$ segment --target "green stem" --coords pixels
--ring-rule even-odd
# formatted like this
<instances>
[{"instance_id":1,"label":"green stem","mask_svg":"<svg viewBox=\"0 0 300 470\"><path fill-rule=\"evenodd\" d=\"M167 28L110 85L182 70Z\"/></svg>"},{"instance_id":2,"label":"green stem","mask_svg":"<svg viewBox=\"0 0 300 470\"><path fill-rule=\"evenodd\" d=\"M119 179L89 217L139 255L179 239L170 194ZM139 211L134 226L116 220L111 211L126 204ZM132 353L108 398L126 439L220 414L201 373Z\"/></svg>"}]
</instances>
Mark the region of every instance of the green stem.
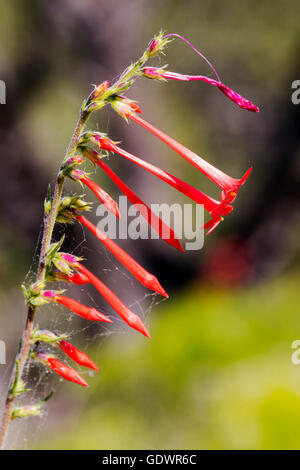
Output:
<instances>
[{"instance_id":1,"label":"green stem","mask_svg":"<svg viewBox=\"0 0 300 470\"><path fill-rule=\"evenodd\" d=\"M51 243L53 231L55 225L65 178L59 169L56 181L50 214L44 216L44 226L36 282L43 283L45 279L46 269L45 259ZM25 365L27 361L30 349L32 332L34 323L34 319L36 307L28 303L27 317L23 334L22 345L17 357L19 364L18 379L20 380L23 374ZM17 371L15 366L12 372L5 407L0 435L0 449L3 448L4 443L11 417L12 408L15 396L12 392L12 386L16 379L16 375ZM73 156L78 144L82 130L89 116L87 113L81 112L80 116L64 158L64 161Z\"/></svg>"},{"instance_id":2,"label":"green stem","mask_svg":"<svg viewBox=\"0 0 300 470\"><path fill-rule=\"evenodd\" d=\"M19 360L19 376L17 377L17 370L15 365L12 373L8 392L6 402L0 435L0 449L3 448L5 438L11 418L11 413L14 400L13 385L16 379L21 379L23 374L30 350L32 332L36 307L28 303L27 317L24 329L22 344L21 348L16 360ZM55 225L65 178L60 168L57 176L51 209L49 215L44 215L44 227L39 260L36 282L41 283L45 282L46 267L46 256L51 243L53 231ZM128 81L138 76L141 69L149 58L146 50L140 59L133 64L125 71L111 88L111 94L117 93L119 87L124 81ZM63 163L73 155L77 148L82 131L90 114L82 108L78 121L64 158ZM104 105L110 101L103 99Z\"/></svg>"}]
</instances>

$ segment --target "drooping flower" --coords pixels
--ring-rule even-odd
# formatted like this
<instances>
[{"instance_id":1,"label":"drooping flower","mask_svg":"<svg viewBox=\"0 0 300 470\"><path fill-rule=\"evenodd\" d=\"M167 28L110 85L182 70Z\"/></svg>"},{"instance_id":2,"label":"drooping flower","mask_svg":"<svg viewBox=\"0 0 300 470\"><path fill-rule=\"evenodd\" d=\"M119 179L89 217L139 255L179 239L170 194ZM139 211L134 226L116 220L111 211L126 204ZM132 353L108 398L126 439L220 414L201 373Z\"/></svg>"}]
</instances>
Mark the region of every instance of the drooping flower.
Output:
<instances>
[{"instance_id":1,"label":"drooping flower","mask_svg":"<svg viewBox=\"0 0 300 470\"><path fill-rule=\"evenodd\" d=\"M168 297L168 295L159 282L157 278L146 270L138 263L127 253L105 234L91 223L90 221L83 216L76 215L75 218L91 231L130 272L145 286L164 296L164 297Z\"/></svg>"},{"instance_id":2,"label":"drooping flower","mask_svg":"<svg viewBox=\"0 0 300 470\"><path fill-rule=\"evenodd\" d=\"M77 301L68 297L58 294L54 291L43 291L43 295L47 300L56 302L62 304L70 310L88 320L93 321L100 321L109 323L113 323L108 317L94 308L85 306Z\"/></svg>"},{"instance_id":3,"label":"drooping flower","mask_svg":"<svg viewBox=\"0 0 300 470\"><path fill-rule=\"evenodd\" d=\"M162 41L169 40L170 37L181 39L193 49L210 67L216 76L217 80L211 79L208 77L201 75L185 75L167 71L163 68L149 67L144 67L142 74L149 78L162 80L171 79L186 81L201 80L219 88L222 93L223 93L241 108L254 112L258 112L259 108L251 102L221 82L220 78L216 70L208 59L189 41L184 37L177 33L168 33L160 38Z\"/></svg>"},{"instance_id":4,"label":"drooping flower","mask_svg":"<svg viewBox=\"0 0 300 470\"><path fill-rule=\"evenodd\" d=\"M82 150L86 156L103 169L106 173L115 183L128 199L136 208L149 224L159 235L162 239L182 252L184 251L174 231L158 216L124 183L98 155L94 150L90 149Z\"/></svg>"},{"instance_id":5,"label":"drooping flower","mask_svg":"<svg viewBox=\"0 0 300 470\"><path fill-rule=\"evenodd\" d=\"M72 177L80 181L88 187L97 197L104 205L107 209L119 218L120 216L119 212L118 205L111 197L107 192L102 189L99 185L89 178L88 178L86 174L80 170L74 170L71 174Z\"/></svg>"},{"instance_id":6,"label":"drooping flower","mask_svg":"<svg viewBox=\"0 0 300 470\"><path fill-rule=\"evenodd\" d=\"M70 343L64 340L60 340L58 344L62 351L70 357L73 361L82 366L87 367L93 370L98 371L99 369L97 365L91 360L87 354L80 350Z\"/></svg>"},{"instance_id":7,"label":"drooping flower","mask_svg":"<svg viewBox=\"0 0 300 470\"><path fill-rule=\"evenodd\" d=\"M135 101L130 99L123 96L118 95L117 97L111 97L110 100L111 105L117 113L118 112L126 121L127 119L127 115L133 113L140 113L142 112L138 105Z\"/></svg>"},{"instance_id":8,"label":"drooping flower","mask_svg":"<svg viewBox=\"0 0 300 470\"><path fill-rule=\"evenodd\" d=\"M259 112L259 108L250 101L239 94L221 82L211 78L201 75L189 75L172 72L166 70L162 68L150 67L145 67L143 70L143 75L149 78L160 80L164 80L171 79L181 81L203 81L213 86L215 86L232 101L236 104L241 108L253 112Z\"/></svg>"}]
</instances>

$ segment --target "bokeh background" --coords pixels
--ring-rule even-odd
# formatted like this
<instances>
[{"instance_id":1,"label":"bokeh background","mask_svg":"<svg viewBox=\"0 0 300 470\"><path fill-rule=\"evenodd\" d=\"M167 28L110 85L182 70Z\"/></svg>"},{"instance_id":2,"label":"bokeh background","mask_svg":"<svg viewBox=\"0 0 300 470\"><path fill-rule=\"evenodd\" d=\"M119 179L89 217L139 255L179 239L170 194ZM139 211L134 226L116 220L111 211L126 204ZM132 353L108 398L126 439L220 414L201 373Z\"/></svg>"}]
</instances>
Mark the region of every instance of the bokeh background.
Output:
<instances>
[{"instance_id":1,"label":"bokeh background","mask_svg":"<svg viewBox=\"0 0 300 470\"><path fill-rule=\"evenodd\" d=\"M142 105L145 118L232 176L239 177L252 164L254 171L236 200L234 211L205 242L204 248L198 252L177 253L161 241L122 241L122 246L158 276L171 296L166 303L146 294L79 226L68 227L65 248L85 256L89 267L108 282L130 306L136 298L144 301L133 306L146 320L153 336L150 342L127 330L105 331L78 321L63 311L45 311L38 320L44 325L54 324L60 330L73 331L73 341L87 351L100 364L100 372L89 378L90 386L88 390L45 377L38 382L39 369L30 371L30 380L40 386L41 394L52 386L56 392L41 423L34 419L12 426L7 446L15 448L68 449L300 449L300 367L291 363L292 342L300 337L299 278L299 143L300 106L291 103L292 82L300 78L299 2L249 0L242 2L155 0L51 0L10 1L2 4L0 63L1 77L7 85L7 104L0 107L1 197L0 266L1 288L0 338L7 343L7 366L0 365L1 407L25 318L25 307L20 287L32 263L41 228L43 199L59 165L75 124L81 100L89 93L92 84L115 78L131 61L139 56L152 36L160 30L182 34L197 46L214 64L224 82L261 107L259 115L242 111L215 89L203 83L157 83L141 78L128 94ZM107 132L129 150L156 164L214 196L217 189L182 159L133 123L129 126L109 109L96 115L89 125ZM189 202L150 175L125 162L111 158L111 164L146 202ZM166 62L171 70L184 73L212 75L206 64L183 43L175 40L167 50ZM74 289L73 294L78 300L91 301L109 311L92 289ZM93 177L117 198L119 193L100 172ZM90 218L97 222L95 210Z\"/></svg>"}]
</instances>

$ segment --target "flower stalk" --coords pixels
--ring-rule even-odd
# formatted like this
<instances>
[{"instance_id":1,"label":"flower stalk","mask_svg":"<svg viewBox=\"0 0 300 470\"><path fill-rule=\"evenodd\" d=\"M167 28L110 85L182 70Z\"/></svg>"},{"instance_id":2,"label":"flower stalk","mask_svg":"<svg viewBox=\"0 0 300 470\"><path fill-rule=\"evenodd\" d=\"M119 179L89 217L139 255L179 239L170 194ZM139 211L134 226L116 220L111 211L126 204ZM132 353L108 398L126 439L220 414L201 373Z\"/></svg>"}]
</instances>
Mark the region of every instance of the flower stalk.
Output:
<instances>
[{"instance_id":1,"label":"flower stalk","mask_svg":"<svg viewBox=\"0 0 300 470\"><path fill-rule=\"evenodd\" d=\"M0 435L0 449L2 449L5 442L5 438L7 433L8 427L12 417L12 407L14 402L15 396L12 388L15 381L22 377L25 365L29 355L31 343L31 337L33 329L36 307L29 303L27 307L27 316L21 346L16 361L18 361L18 377L17 374L17 368L15 364L11 377L9 388L5 404L5 407ZM36 283L41 283L45 282L46 268L45 260L47 252L50 246L53 232L59 207L60 200L63 190L64 178L59 170L56 181L52 206L50 213L44 216L44 226L37 274ZM85 124L89 115L81 111L79 119L76 126L65 156L64 161L71 157L76 149Z\"/></svg>"}]
</instances>

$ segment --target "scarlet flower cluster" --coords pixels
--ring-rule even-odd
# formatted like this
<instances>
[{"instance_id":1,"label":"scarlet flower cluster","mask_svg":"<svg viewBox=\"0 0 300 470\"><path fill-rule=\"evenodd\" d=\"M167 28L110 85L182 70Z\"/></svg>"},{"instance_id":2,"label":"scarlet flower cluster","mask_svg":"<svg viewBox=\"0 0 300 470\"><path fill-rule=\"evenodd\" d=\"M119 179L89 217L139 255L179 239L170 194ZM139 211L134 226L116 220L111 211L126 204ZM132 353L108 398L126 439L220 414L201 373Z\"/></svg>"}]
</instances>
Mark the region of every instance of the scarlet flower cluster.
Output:
<instances>
[{"instance_id":1,"label":"scarlet flower cluster","mask_svg":"<svg viewBox=\"0 0 300 470\"><path fill-rule=\"evenodd\" d=\"M181 244L175 232L143 202L140 198L110 167L103 159L109 154L114 154L126 159L142 168L204 207L211 217L204 227L210 233L214 230L223 218L233 210L233 203L241 187L250 175L252 168L248 169L242 177L237 179L228 175L141 117L141 110L137 103L123 94L138 76L143 76L154 80L203 81L217 88L241 108L254 112L260 110L254 104L224 84L211 64L199 51L184 38L176 34L163 35L159 34L149 44L140 60L128 67L116 83L111 84L107 81L97 85L82 106L81 116L86 116L108 104L126 120L134 122L162 141L218 186L220 190L219 198L215 199L170 173L130 153L105 135L98 132L79 132L77 141L64 161L60 171L60 177L64 178L68 177L91 190L103 205L116 217L120 218L119 208L115 200L79 167L87 160L98 166L118 187L165 242L183 252ZM60 250L64 239L50 246L44 260L47 274L43 283L32 286L25 294L28 302L36 306L51 302L62 305L86 320L107 323L112 323L111 318L93 307L87 306L65 295L60 291L45 289L45 283L49 281L60 281L77 285L92 284L100 294L127 325L150 338L150 333L140 317L130 309L125 304L115 293L81 263L82 259ZM168 294L155 275L151 273L128 253L95 226L81 212L90 210L90 203L84 201L83 196L63 196L59 201L55 221L65 223L77 221L96 237L112 254L143 286L167 298ZM163 67L145 67L146 61L163 51L172 36L179 37L189 44L211 67L216 74L217 80L201 75L187 75L168 71ZM44 342L53 343L71 359L81 366L97 371L98 367L87 354L55 333L47 332L35 332L31 342L36 345ZM60 361L55 355L41 350L36 346L33 356L66 380L85 386L89 386L76 370ZM45 203L45 210L48 215L52 207L51 197Z\"/></svg>"},{"instance_id":2,"label":"scarlet flower cluster","mask_svg":"<svg viewBox=\"0 0 300 470\"><path fill-rule=\"evenodd\" d=\"M156 215L140 198L109 166L104 160L105 155L112 153L120 156L139 166L199 204L203 205L212 218L202 227L211 233L225 216L233 210L233 203L241 187L246 181L251 172L250 167L240 179L233 178L181 144L139 116L142 111L136 102L119 93L115 93L117 86L106 81L95 87L86 104L89 110L101 109L105 100L125 119L133 121L161 140L220 188L220 199L216 200L188 183L160 168L128 152L108 137L98 132L87 132L82 135L75 154L64 163L65 175L89 188L106 208L119 219L120 215L118 205L111 196L82 170L78 168L85 157L101 168L126 196L163 240L182 252L183 248L175 232ZM72 255L58 251L52 261L58 270L52 273L52 280L59 280L78 285L92 284L116 312L129 326L150 338L149 332L138 315L129 309L106 285L84 266L80 263L80 259ZM77 221L86 227L142 285L165 297L169 297L157 278L143 267L128 253L95 226L80 212L87 209L89 205L84 203L81 195L78 202L73 198L71 204L62 203L59 215L61 221ZM222 83L210 62L185 39L177 35L172 35L182 38L200 55L205 59L215 72L217 80L200 75L195 76L169 72L165 68L145 67L136 69L137 74L154 80L203 81L218 88L241 108L255 112L260 110L249 101ZM78 315L88 320L110 323L112 320L94 308L83 305L77 301L63 295L59 292L47 290L42 293L43 298L48 302L60 303ZM45 359L48 366L67 380L84 385L88 384L72 369L60 362L57 358L50 356ZM87 355L65 340L59 340L58 345L67 355L81 365L97 370L99 369ZM156 55L169 41L168 36L159 35L151 41L145 54L150 58ZM120 77L119 89L123 90L134 71L134 64Z\"/></svg>"}]
</instances>

